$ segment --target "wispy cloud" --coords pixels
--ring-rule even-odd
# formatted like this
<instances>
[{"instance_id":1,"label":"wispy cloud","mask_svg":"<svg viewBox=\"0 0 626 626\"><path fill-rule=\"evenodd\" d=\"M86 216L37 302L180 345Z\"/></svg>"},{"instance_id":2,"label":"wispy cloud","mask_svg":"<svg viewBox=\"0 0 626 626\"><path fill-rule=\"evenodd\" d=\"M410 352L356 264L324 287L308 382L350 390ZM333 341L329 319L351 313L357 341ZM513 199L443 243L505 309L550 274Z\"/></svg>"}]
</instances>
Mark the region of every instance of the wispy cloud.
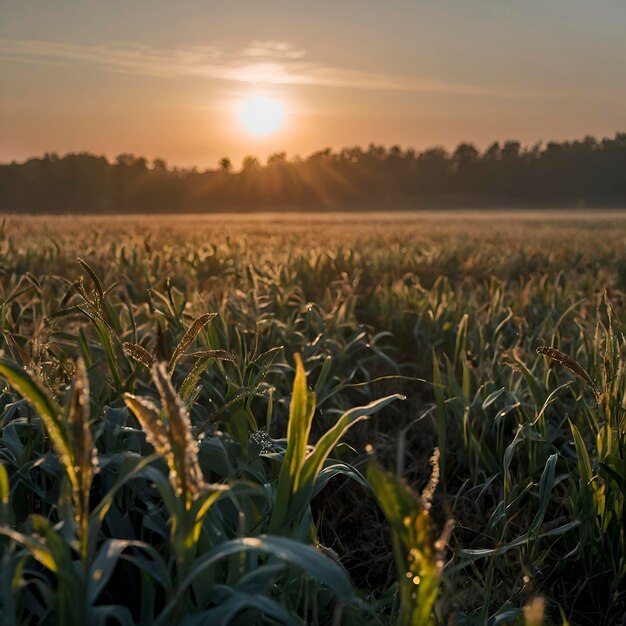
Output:
<instances>
[{"instance_id":1,"label":"wispy cloud","mask_svg":"<svg viewBox=\"0 0 626 626\"><path fill-rule=\"evenodd\" d=\"M423 80L410 76L397 76L375 73L338 66L329 66L308 59L304 50L286 41L253 41L239 52L227 54L212 46L182 46L171 49L158 49L146 45L122 43L113 43L98 45L85 45L37 40L20 40L0 38L0 59L34 63L85 64L104 70L167 78L191 76L245 83L276 85L310 85L382 91L425 93L444 93L471 96L484 96L506 98L530 98L562 95L503 87L489 87L449 82Z\"/></svg>"},{"instance_id":2,"label":"wispy cloud","mask_svg":"<svg viewBox=\"0 0 626 626\"><path fill-rule=\"evenodd\" d=\"M306 56L306 50L295 46L293 43L287 41L259 40L254 40L240 52L241 56L248 57L270 59L287 59L292 60L301 59Z\"/></svg>"},{"instance_id":3,"label":"wispy cloud","mask_svg":"<svg viewBox=\"0 0 626 626\"><path fill-rule=\"evenodd\" d=\"M0 58L6 60L15 60L38 63L43 62L84 63L105 69L123 71L154 76L172 77L186 74L206 68L218 67L218 61L221 54L216 48L209 46L182 47L168 50L159 50L146 45L120 43L97 45L83 45L37 40L13 40L0 38Z\"/></svg>"}]
</instances>

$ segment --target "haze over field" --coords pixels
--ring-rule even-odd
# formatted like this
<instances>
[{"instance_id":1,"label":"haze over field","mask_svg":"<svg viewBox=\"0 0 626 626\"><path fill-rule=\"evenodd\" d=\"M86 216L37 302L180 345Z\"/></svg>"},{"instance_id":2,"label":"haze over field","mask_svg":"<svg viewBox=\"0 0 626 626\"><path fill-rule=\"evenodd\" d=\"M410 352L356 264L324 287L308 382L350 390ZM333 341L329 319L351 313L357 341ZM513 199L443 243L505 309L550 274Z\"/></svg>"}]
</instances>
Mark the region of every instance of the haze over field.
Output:
<instances>
[{"instance_id":1,"label":"haze over field","mask_svg":"<svg viewBox=\"0 0 626 626\"><path fill-rule=\"evenodd\" d=\"M523 145L594 135L611 136L626 127L626 86L622 76L626 57L626 3L613 0L530 0L525 2L477 0L367 2L360 0L300 2L242 0L229 3L199 0L114 2L30 1L3 0L0 23L0 125L0 161L22 160L48 152L87 151L112 158L121 152L164 159L176 166L216 167L222 156L239 165L245 155L254 154L262 160L276 152L305 156L321 148L376 144L410 146L422 150L439 144L450 150L465 140L483 150L494 140L519 139Z\"/></svg>"}]
</instances>

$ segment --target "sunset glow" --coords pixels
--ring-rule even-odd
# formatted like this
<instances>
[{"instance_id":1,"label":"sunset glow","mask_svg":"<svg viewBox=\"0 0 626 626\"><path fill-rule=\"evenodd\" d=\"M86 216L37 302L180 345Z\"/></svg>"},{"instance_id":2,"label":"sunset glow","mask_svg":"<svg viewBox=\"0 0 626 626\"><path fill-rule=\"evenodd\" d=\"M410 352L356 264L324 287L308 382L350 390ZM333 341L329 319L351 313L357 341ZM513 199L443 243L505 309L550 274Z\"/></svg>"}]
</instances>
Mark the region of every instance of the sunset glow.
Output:
<instances>
[{"instance_id":1,"label":"sunset glow","mask_svg":"<svg viewBox=\"0 0 626 626\"><path fill-rule=\"evenodd\" d=\"M437 146L453 152L460 142L470 142L483 152L495 141L519 140L523 146L590 135L611 136L625 126L626 96L621 77L626 50L623 34L626 3L609 0L549 0L552 9L539 12L529 3L460 2L432 3L422 1L393 3L347 1L322 7L316 4L275 2L262 5L246 0L216 5L199 0L184 0L185 10L163 0L136 0L117 13L106 3L82 3L62 0L52 3L8 2L0 24L1 161L24 160L41 154L88 151L112 158L127 152L183 167L215 168L223 156L238 164L249 154L263 162L276 151L304 158L327 146L336 149L373 144L425 150Z\"/></svg>"}]
</instances>

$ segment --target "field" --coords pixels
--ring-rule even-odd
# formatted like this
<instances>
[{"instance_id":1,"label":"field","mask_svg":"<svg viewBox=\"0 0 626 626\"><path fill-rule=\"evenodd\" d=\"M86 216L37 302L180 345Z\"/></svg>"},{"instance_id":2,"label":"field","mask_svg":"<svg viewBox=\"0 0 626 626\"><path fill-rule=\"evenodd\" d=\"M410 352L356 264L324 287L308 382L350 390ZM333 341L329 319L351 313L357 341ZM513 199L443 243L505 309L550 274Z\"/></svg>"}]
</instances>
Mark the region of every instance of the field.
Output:
<instances>
[{"instance_id":1,"label":"field","mask_svg":"<svg viewBox=\"0 0 626 626\"><path fill-rule=\"evenodd\" d=\"M218 624L556 624L618 626L626 616L626 339L626 212L484 212L134 217L6 217L0 240L0 623L9 625Z\"/></svg>"}]
</instances>

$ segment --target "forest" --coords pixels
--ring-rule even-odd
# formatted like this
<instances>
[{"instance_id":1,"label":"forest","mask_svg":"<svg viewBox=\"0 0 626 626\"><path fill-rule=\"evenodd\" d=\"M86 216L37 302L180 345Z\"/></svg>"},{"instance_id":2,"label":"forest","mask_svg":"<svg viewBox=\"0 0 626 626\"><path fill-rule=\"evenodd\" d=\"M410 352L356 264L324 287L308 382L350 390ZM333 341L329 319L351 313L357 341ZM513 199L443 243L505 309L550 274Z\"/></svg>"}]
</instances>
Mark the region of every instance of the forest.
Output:
<instances>
[{"instance_id":1,"label":"forest","mask_svg":"<svg viewBox=\"0 0 626 626\"><path fill-rule=\"evenodd\" d=\"M0 165L0 211L18 213L165 213L280 210L379 210L451 207L455 208L562 207L617 207L626 204L626 132L619 132L612 138L598 139L588 136L581 140L523 146L517 141L495 142L482 153L471 143L461 143L452 153L439 147L420 152L395 146L389 148L372 144L366 149L355 147L334 151L328 147L305 158L288 158L286 152L270 155L264 164L255 156L246 156L239 170L228 157L222 158L215 169L200 170L171 167L162 159L150 159L122 153L113 160L89 153L47 154L43 157Z\"/></svg>"}]
</instances>

